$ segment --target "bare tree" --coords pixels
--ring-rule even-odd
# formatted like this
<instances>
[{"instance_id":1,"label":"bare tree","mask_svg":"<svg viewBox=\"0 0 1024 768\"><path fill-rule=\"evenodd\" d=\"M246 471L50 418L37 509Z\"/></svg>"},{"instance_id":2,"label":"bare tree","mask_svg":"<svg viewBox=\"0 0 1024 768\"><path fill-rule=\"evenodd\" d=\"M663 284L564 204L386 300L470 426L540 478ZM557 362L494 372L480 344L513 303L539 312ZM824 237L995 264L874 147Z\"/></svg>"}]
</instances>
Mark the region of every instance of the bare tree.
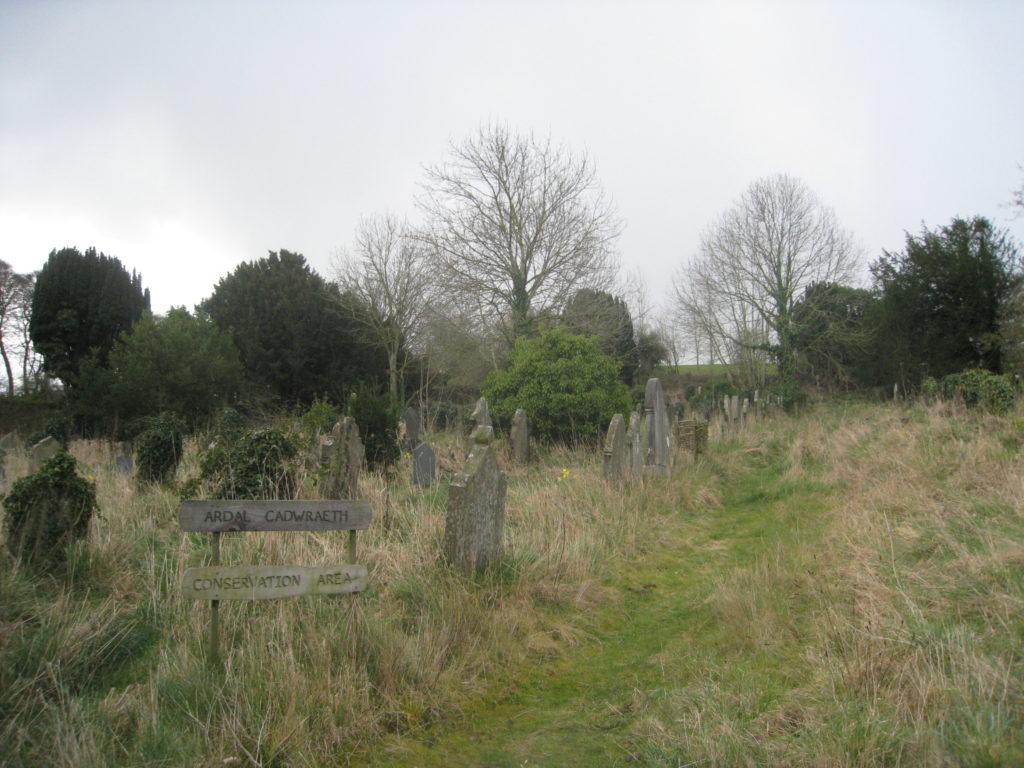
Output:
<instances>
[{"instance_id":1,"label":"bare tree","mask_svg":"<svg viewBox=\"0 0 1024 768\"><path fill-rule=\"evenodd\" d=\"M611 203L604 198L590 160L532 136L513 135L507 127L489 126L459 145L452 144L450 160L444 165L429 167L419 207L428 215L428 226L416 235L428 247L444 286L464 304L475 304L480 313L497 319L508 342L529 331L535 316L558 311L579 288L605 289L615 273L614 243L621 229Z\"/></svg>"},{"instance_id":2,"label":"bare tree","mask_svg":"<svg viewBox=\"0 0 1024 768\"><path fill-rule=\"evenodd\" d=\"M15 393L14 374L10 355L17 347L20 337L21 326L18 321L26 318L26 308L31 306L32 276L16 273L8 262L0 260L0 356L4 365L7 382L7 394L12 397Z\"/></svg>"},{"instance_id":3,"label":"bare tree","mask_svg":"<svg viewBox=\"0 0 1024 768\"><path fill-rule=\"evenodd\" d=\"M398 402L405 364L402 353L415 346L431 301L432 287L431 271L420 244L408 236L408 225L389 214L361 219L357 229L354 252L340 254L335 263L336 278L341 289L357 297L371 312L359 317L375 342L385 350L388 358L389 388L393 405Z\"/></svg>"},{"instance_id":4,"label":"bare tree","mask_svg":"<svg viewBox=\"0 0 1024 768\"><path fill-rule=\"evenodd\" d=\"M675 292L679 310L688 317L692 332L708 339L718 359L745 359L749 366L761 352L778 364L778 374L785 382L793 379L794 359L792 312L795 302L806 287L815 282L844 283L853 278L859 257L850 234L840 227L832 210L821 205L811 191L799 181L785 174L756 180L729 211L722 215L702 237L699 253L689 266L676 273Z\"/></svg>"}]
</instances>

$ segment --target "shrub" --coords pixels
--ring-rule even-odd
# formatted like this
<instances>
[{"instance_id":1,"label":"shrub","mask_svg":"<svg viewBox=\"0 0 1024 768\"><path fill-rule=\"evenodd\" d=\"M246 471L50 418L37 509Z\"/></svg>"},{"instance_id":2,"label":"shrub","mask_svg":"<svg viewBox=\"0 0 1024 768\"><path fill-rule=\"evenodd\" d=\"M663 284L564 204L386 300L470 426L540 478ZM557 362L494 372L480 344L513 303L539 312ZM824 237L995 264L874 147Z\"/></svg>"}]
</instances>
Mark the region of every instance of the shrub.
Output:
<instances>
[{"instance_id":1,"label":"shrub","mask_svg":"<svg viewBox=\"0 0 1024 768\"><path fill-rule=\"evenodd\" d=\"M367 463L370 468L379 468L392 465L400 455L400 448L397 437L399 414L391 405L390 397L386 394L379 394L364 388L350 396L348 408L349 414L356 422L360 436L365 448Z\"/></svg>"},{"instance_id":2,"label":"shrub","mask_svg":"<svg viewBox=\"0 0 1024 768\"><path fill-rule=\"evenodd\" d=\"M141 432L136 439L136 453L139 477L144 480L155 482L164 482L173 477L182 455L185 426L181 420L171 414L163 414L159 416L140 420Z\"/></svg>"},{"instance_id":3,"label":"shrub","mask_svg":"<svg viewBox=\"0 0 1024 768\"><path fill-rule=\"evenodd\" d=\"M44 463L38 473L17 480L8 495L2 500L6 513L6 534L7 544L12 554L31 564L43 567L57 566L64 561L67 545L85 536L93 513L98 509L94 483L78 475L75 459L62 450Z\"/></svg>"},{"instance_id":4,"label":"shrub","mask_svg":"<svg viewBox=\"0 0 1024 768\"><path fill-rule=\"evenodd\" d=\"M232 440L223 437L214 442L203 454L201 461L201 477L212 484L210 491L215 498L232 499L256 499L293 498L296 487L295 471L292 464L298 453L295 441L281 430L266 428L245 433Z\"/></svg>"},{"instance_id":5,"label":"shrub","mask_svg":"<svg viewBox=\"0 0 1024 768\"><path fill-rule=\"evenodd\" d=\"M980 407L990 412L1000 414L1008 412L1013 408L1015 397L1013 386L1007 378L983 369L970 369L943 377L940 387L943 397L948 399L959 398L969 407Z\"/></svg>"},{"instance_id":6,"label":"shrub","mask_svg":"<svg viewBox=\"0 0 1024 768\"><path fill-rule=\"evenodd\" d=\"M995 414L1006 414L1015 406L1015 393L1011 382L1004 376L991 374L983 380L981 388L981 404L988 411Z\"/></svg>"},{"instance_id":7,"label":"shrub","mask_svg":"<svg viewBox=\"0 0 1024 768\"><path fill-rule=\"evenodd\" d=\"M325 399L316 398L310 406L306 413L300 417L300 429L308 440L315 441L318 434L329 433L339 419L339 411Z\"/></svg>"},{"instance_id":8,"label":"shrub","mask_svg":"<svg viewBox=\"0 0 1024 768\"><path fill-rule=\"evenodd\" d=\"M619 366L599 349L595 340L572 335L561 329L551 329L534 338L519 338L510 356L508 367L489 376L483 388L483 394L488 400L492 416L507 426L516 409L521 408L528 414L534 435L541 440L564 442L597 439L615 413L628 413L630 403L628 389L619 382Z\"/></svg>"}]
</instances>

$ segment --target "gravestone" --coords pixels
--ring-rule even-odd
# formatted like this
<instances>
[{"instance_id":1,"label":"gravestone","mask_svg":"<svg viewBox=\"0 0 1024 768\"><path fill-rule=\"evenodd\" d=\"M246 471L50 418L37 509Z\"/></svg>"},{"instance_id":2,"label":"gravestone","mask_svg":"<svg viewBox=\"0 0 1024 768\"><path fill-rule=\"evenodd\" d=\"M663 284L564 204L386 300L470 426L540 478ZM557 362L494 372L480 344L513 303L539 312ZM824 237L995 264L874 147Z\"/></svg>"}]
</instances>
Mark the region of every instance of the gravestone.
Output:
<instances>
[{"instance_id":1,"label":"gravestone","mask_svg":"<svg viewBox=\"0 0 1024 768\"><path fill-rule=\"evenodd\" d=\"M488 404L485 398L480 397L471 416L477 427L481 426L488 427L492 427L492 422L489 415L489 409Z\"/></svg>"},{"instance_id":2,"label":"gravestone","mask_svg":"<svg viewBox=\"0 0 1024 768\"><path fill-rule=\"evenodd\" d=\"M738 395L734 395L729 398L729 417L731 422L736 426L738 426L741 414L740 413L740 401Z\"/></svg>"},{"instance_id":3,"label":"gravestone","mask_svg":"<svg viewBox=\"0 0 1024 768\"><path fill-rule=\"evenodd\" d=\"M665 395L660 378L650 378L647 383L644 406L644 422L646 426L646 442L645 473L666 476L670 474L672 464L671 443L671 425Z\"/></svg>"},{"instance_id":4,"label":"gravestone","mask_svg":"<svg viewBox=\"0 0 1024 768\"><path fill-rule=\"evenodd\" d=\"M501 555L507 480L505 474L499 470L495 448L490 444L493 431L489 425L479 425L474 431L474 442L464 472L455 475L449 488L443 546L445 558L455 568L466 573L477 572L498 561Z\"/></svg>"},{"instance_id":5,"label":"gravestone","mask_svg":"<svg viewBox=\"0 0 1024 768\"><path fill-rule=\"evenodd\" d=\"M743 425L747 427L749 416L749 400L745 397L742 401L741 412L741 416Z\"/></svg>"},{"instance_id":6,"label":"gravestone","mask_svg":"<svg viewBox=\"0 0 1024 768\"><path fill-rule=\"evenodd\" d=\"M321 486L321 493L325 499L352 499L358 496L358 477L365 467L365 451L360 439L357 425L352 417L344 417L335 426L331 432L320 439L320 453L322 466L328 470L328 475Z\"/></svg>"},{"instance_id":7,"label":"gravestone","mask_svg":"<svg viewBox=\"0 0 1024 768\"><path fill-rule=\"evenodd\" d=\"M529 430L528 421L526 413L523 409L517 409L512 419L511 436L512 459L515 464L526 464L529 460Z\"/></svg>"},{"instance_id":8,"label":"gravestone","mask_svg":"<svg viewBox=\"0 0 1024 768\"><path fill-rule=\"evenodd\" d=\"M134 469L133 456L129 445L123 443L122 446L118 451L115 460L116 467L119 473L123 475L131 475Z\"/></svg>"},{"instance_id":9,"label":"gravestone","mask_svg":"<svg viewBox=\"0 0 1024 768\"><path fill-rule=\"evenodd\" d=\"M630 477L636 479L642 475L646 457L646 448L647 444L645 419L637 412L632 412L627 433L628 466Z\"/></svg>"},{"instance_id":10,"label":"gravestone","mask_svg":"<svg viewBox=\"0 0 1024 768\"><path fill-rule=\"evenodd\" d=\"M436 474L436 459L434 451L428 443L419 443L412 451L412 467L413 483L421 488L429 487L434 482Z\"/></svg>"},{"instance_id":11,"label":"gravestone","mask_svg":"<svg viewBox=\"0 0 1024 768\"><path fill-rule=\"evenodd\" d=\"M694 457L706 452L708 436L708 422L697 419L684 419L679 422L679 441L681 449Z\"/></svg>"},{"instance_id":12,"label":"gravestone","mask_svg":"<svg viewBox=\"0 0 1024 768\"><path fill-rule=\"evenodd\" d=\"M409 407L404 410L402 418L405 427L404 444L403 449L411 451L421 443L420 438L421 424L418 412L414 409Z\"/></svg>"},{"instance_id":13,"label":"gravestone","mask_svg":"<svg viewBox=\"0 0 1024 768\"><path fill-rule=\"evenodd\" d=\"M621 414L616 414L612 419L609 425L604 446L604 459L603 468L604 478L615 487L622 487L626 481L629 470L628 463L630 455L627 446L627 433L624 419Z\"/></svg>"},{"instance_id":14,"label":"gravestone","mask_svg":"<svg viewBox=\"0 0 1024 768\"><path fill-rule=\"evenodd\" d=\"M38 472L44 462L58 453L61 449L60 443L51 436L47 436L31 447L29 458L30 473Z\"/></svg>"}]
</instances>

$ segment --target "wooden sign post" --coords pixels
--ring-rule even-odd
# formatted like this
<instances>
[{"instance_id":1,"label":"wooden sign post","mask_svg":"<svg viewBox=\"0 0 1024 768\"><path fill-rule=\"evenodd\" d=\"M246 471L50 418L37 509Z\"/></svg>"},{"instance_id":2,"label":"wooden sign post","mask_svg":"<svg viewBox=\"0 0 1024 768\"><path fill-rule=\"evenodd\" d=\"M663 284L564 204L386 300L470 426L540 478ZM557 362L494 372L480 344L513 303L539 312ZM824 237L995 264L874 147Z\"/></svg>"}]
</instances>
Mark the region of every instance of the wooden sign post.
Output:
<instances>
[{"instance_id":1,"label":"wooden sign post","mask_svg":"<svg viewBox=\"0 0 1024 768\"><path fill-rule=\"evenodd\" d=\"M275 599L298 596L356 593L365 589L367 573L365 566L355 564L356 531L368 528L372 516L369 502L365 500L265 501L190 500L182 502L179 512L180 530L188 532L208 532L213 534L213 554L211 566L185 570L182 587L185 598L211 601L210 649L212 663L219 666L219 604L221 600L252 600ZM286 566L242 566L222 567L220 561L220 535L225 532L270 531L340 531L349 530L347 551L348 563L336 566L318 567Z\"/></svg>"}]
</instances>

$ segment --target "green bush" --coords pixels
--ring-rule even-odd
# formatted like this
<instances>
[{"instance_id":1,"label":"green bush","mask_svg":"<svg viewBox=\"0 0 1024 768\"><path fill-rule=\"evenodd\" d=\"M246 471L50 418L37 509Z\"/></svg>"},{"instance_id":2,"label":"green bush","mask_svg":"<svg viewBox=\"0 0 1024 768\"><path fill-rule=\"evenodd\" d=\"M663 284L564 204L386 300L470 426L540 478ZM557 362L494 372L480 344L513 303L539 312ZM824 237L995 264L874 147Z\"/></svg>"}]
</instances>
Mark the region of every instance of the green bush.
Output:
<instances>
[{"instance_id":1,"label":"green bush","mask_svg":"<svg viewBox=\"0 0 1024 768\"><path fill-rule=\"evenodd\" d=\"M86 536L92 515L98 509L94 483L78 475L75 459L62 450L44 463L38 473L17 480L8 495L2 499L6 514L6 539L9 550L22 560L41 567L52 567L64 562L67 545Z\"/></svg>"},{"instance_id":2,"label":"green bush","mask_svg":"<svg viewBox=\"0 0 1024 768\"><path fill-rule=\"evenodd\" d=\"M348 407L349 414L356 422L366 453L367 463L370 468L380 468L392 465L399 458L401 450L397 438L399 414L391 405L390 397L386 394L379 394L363 387L350 397Z\"/></svg>"},{"instance_id":3,"label":"green bush","mask_svg":"<svg viewBox=\"0 0 1024 768\"><path fill-rule=\"evenodd\" d=\"M951 399L959 398L969 407L980 407L992 413L1002 414L1012 410L1016 398L1013 386L1007 378L983 369L971 369L943 377L940 387L943 398Z\"/></svg>"},{"instance_id":4,"label":"green bush","mask_svg":"<svg viewBox=\"0 0 1024 768\"><path fill-rule=\"evenodd\" d=\"M310 441L315 441L317 435L330 432L339 419L339 411L325 399L316 398L305 413L299 419L300 428L304 436Z\"/></svg>"},{"instance_id":5,"label":"green bush","mask_svg":"<svg viewBox=\"0 0 1024 768\"><path fill-rule=\"evenodd\" d=\"M159 416L140 420L139 425L142 429L136 439L137 474L141 479L152 482L164 482L172 478L182 455L185 424L174 415L163 414Z\"/></svg>"},{"instance_id":6,"label":"green bush","mask_svg":"<svg viewBox=\"0 0 1024 768\"><path fill-rule=\"evenodd\" d=\"M534 338L519 338L510 356L508 367L489 376L483 388L483 395L487 398L492 416L503 425L509 424L516 409L521 408L528 414L533 433L539 440L565 442L597 440L615 413L629 413L629 390L619 382L619 365L599 350L595 339L572 335L561 329L551 329Z\"/></svg>"},{"instance_id":7,"label":"green bush","mask_svg":"<svg viewBox=\"0 0 1024 768\"><path fill-rule=\"evenodd\" d=\"M991 374L982 382L981 393L981 404L988 411L995 414L1005 414L1013 409L1016 397L1012 383L1004 376Z\"/></svg>"},{"instance_id":8,"label":"green bush","mask_svg":"<svg viewBox=\"0 0 1024 768\"><path fill-rule=\"evenodd\" d=\"M214 498L231 499L290 499L295 495L296 481L293 461L299 453L295 440L278 429L267 428L247 432L233 439L223 436L214 441L201 457L201 478L211 484L210 492Z\"/></svg>"}]
</instances>

